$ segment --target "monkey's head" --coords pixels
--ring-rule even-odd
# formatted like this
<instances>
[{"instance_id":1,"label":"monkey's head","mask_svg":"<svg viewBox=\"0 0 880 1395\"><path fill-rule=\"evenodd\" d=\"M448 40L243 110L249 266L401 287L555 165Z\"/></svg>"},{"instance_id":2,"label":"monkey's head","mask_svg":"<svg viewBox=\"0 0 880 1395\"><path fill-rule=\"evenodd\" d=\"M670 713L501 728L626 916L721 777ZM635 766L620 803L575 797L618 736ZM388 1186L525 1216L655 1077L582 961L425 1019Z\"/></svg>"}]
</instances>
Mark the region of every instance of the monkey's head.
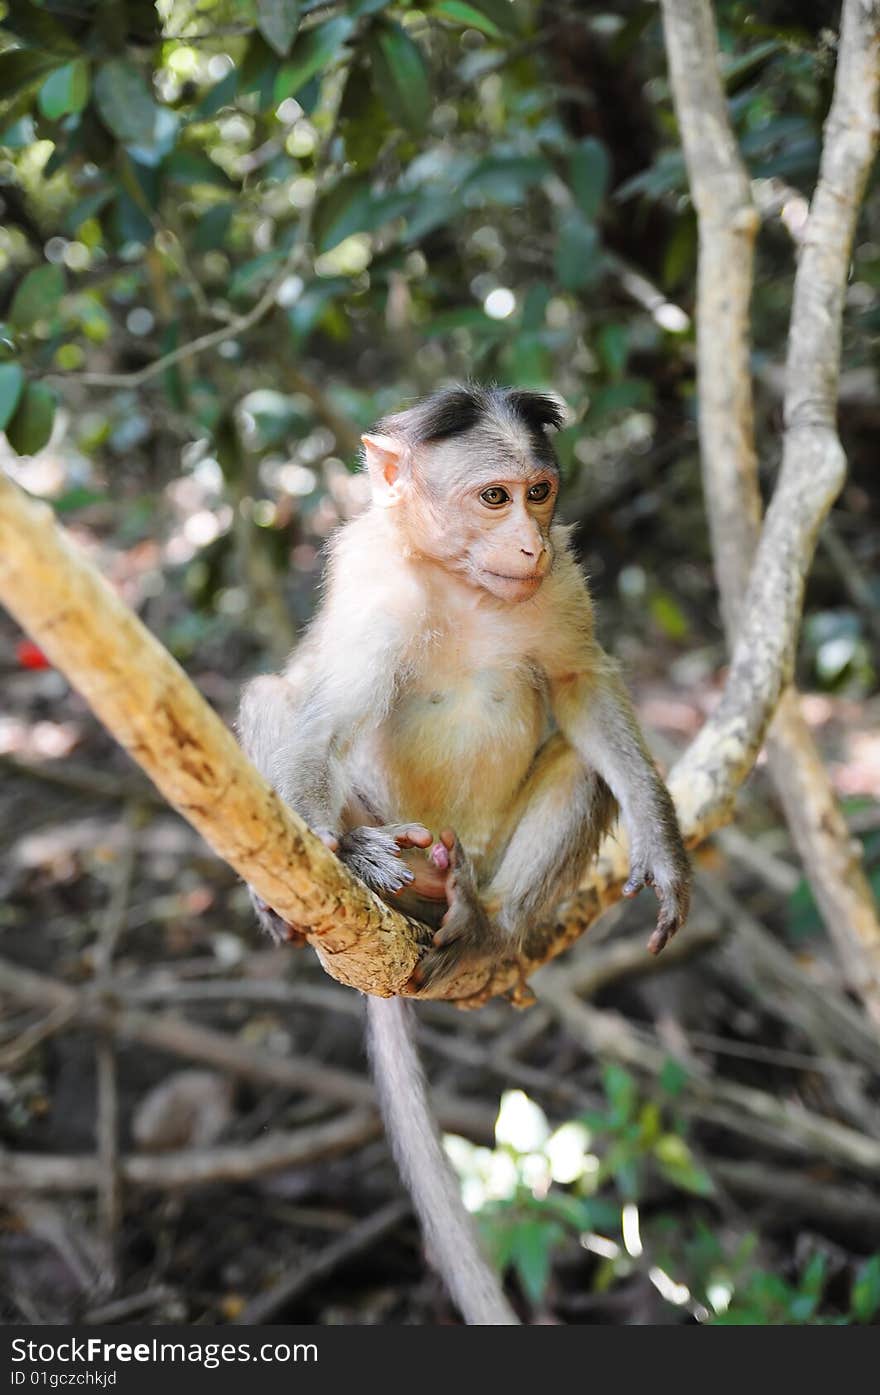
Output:
<instances>
[{"instance_id":1,"label":"monkey's head","mask_svg":"<svg viewBox=\"0 0 880 1395\"><path fill-rule=\"evenodd\" d=\"M535 595L554 562L550 534L558 490L559 469L547 430L561 427L566 409L554 395L521 390L468 386L445 389L404 412L386 418L362 438L374 506L394 510L403 545L414 555L430 558L463 576L469 583L503 601L521 602Z\"/></svg>"}]
</instances>

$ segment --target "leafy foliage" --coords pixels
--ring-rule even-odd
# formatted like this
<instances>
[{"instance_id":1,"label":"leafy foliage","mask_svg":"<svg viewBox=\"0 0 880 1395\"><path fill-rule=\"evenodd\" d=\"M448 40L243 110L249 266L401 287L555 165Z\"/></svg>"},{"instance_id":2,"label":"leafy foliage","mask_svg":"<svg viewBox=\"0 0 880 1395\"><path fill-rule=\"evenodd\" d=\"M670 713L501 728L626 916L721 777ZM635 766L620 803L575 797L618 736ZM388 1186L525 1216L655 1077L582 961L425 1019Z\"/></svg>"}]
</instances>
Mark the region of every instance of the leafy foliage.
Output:
<instances>
[{"instance_id":1,"label":"leafy foliage","mask_svg":"<svg viewBox=\"0 0 880 1395\"><path fill-rule=\"evenodd\" d=\"M880 1311L880 1254L867 1259L849 1277L844 1309L830 1296L828 1256L818 1249L792 1282L756 1263L761 1238L753 1231L723 1238L694 1210L684 1224L671 1210L676 1191L701 1199L709 1206L717 1193L713 1180L694 1154L682 1122L675 1117L675 1101L684 1080L682 1068L670 1058L661 1078L661 1099L644 1100L635 1077L618 1064L602 1068L606 1105L552 1131L541 1109L521 1091L508 1092L502 1099L494 1152L454 1137L446 1139L448 1153L461 1178L466 1202L480 1217L488 1249L499 1269L515 1272L527 1300L538 1309L546 1298L557 1259L577 1245L597 1256L591 1284L598 1293L643 1273L673 1309L700 1322L718 1325L872 1322Z\"/></svg>"}]
</instances>

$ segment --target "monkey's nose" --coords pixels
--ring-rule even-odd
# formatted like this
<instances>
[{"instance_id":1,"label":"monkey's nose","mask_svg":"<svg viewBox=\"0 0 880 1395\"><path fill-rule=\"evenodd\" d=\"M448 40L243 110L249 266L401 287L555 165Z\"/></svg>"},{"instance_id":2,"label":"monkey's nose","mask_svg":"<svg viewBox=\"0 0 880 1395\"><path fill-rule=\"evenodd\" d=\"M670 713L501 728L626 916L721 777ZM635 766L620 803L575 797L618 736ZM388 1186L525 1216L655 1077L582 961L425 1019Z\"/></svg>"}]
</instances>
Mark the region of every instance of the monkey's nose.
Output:
<instances>
[{"instance_id":1,"label":"monkey's nose","mask_svg":"<svg viewBox=\"0 0 880 1395\"><path fill-rule=\"evenodd\" d=\"M533 551L528 550L524 548L521 548L521 553L528 558L534 558L535 554Z\"/></svg>"}]
</instances>

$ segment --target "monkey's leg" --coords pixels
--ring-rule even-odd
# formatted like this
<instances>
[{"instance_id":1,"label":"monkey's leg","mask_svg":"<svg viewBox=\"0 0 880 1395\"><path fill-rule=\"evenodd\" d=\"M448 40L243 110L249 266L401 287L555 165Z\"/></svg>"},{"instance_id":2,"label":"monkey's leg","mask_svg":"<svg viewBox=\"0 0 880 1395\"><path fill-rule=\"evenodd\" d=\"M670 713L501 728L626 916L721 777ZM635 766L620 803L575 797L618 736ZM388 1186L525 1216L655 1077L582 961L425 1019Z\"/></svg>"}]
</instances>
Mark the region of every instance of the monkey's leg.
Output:
<instances>
[{"instance_id":1,"label":"monkey's leg","mask_svg":"<svg viewBox=\"0 0 880 1395\"><path fill-rule=\"evenodd\" d=\"M601 777L587 767L562 734L555 734L541 748L500 831L488 880L478 892L473 867L456 844L449 884L450 907L434 939L434 948L420 962L416 974L422 986L435 985L451 977L468 962L493 952L502 954L517 950L529 926L576 886L616 814L616 802Z\"/></svg>"}]
</instances>

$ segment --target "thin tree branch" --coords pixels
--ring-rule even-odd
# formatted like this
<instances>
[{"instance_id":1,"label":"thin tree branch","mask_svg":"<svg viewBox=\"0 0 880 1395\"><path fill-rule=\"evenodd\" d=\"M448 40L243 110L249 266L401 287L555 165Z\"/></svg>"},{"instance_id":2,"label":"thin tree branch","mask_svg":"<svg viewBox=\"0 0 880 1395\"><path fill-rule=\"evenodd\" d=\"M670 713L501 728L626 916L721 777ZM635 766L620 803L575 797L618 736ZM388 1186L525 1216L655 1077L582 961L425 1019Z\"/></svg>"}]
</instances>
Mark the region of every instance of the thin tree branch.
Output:
<instances>
[{"instance_id":1,"label":"thin tree branch","mask_svg":"<svg viewBox=\"0 0 880 1395\"><path fill-rule=\"evenodd\" d=\"M880 1167L880 1140L804 1108L800 1103L775 1096L761 1090L709 1075L705 1065L689 1059L685 1064L686 1077L680 1098L682 1112L753 1138L759 1138L777 1148L810 1154L817 1153L836 1164L874 1175ZM541 975L541 1001L591 1053L617 1060L629 1067L656 1077L660 1075L670 1054L646 1032L639 1032L620 1015L586 1005L572 992L559 969L548 969Z\"/></svg>"},{"instance_id":2,"label":"thin tree branch","mask_svg":"<svg viewBox=\"0 0 880 1395\"><path fill-rule=\"evenodd\" d=\"M802 539L798 556L783 559L790 576L789 615L800 613L803 584L819 525L843 482L846 465L835 424L844 290L857 213L876 146L880 47L878 5L845 0L834 96L826 130L819 179L803 238L795 283L786 373L784 463L762 536L749 355L749 310L753 279L753 246L758 223L747 174L734 138L721 79L711 0L662 0L672 88L699 227L697 335L700 439L709 523L725 627L735 658L724 701L738 692L745 696L769 659L781 678L791 675L796 623L782 651L755 606L759 593L770 599L762 569L781 558L773 551L797 534ZM880 1021L880 928L868 883L793 688L782 691L767 742L771 773L813 890L851 981ZM743 739L738 712L728 704L701 736ZM755 747L774 708L772 703L744 743Z\"/></svg>"},{"instance_id":3,"label":"thin tree branch","mask_svg":"<svg viewBox=\"0 0 880 1395\"><path fill-rule=\"evenodd\" d=\"M223 1146L207 1150L191 1149L161 1154L134 1154L123 1158L119 1166L126 1186L162 1190L178 1190L220 1182L246 1181L270 1172L311 1163L356 1149L381 1133L378 1115L360 1108L328 1122L303 1127L291 1132L275 1131L253 1143ZM100 1166L96 1158L0 1152L0 1197L37 1192L70 1192L94 1190L100 1185Z\"/></svg>"},{"instance_id":4,"label":"thin tree branch","mask_svg":"<svg viewBox=\"0 0 880 1395\"><path fill-rule=\"evenodd\" d=\"M305 1292L314 1284L320 1282L349 1260L375 1244L398 1226L411 1210L410 1202L399 1198L389 1202L379 1210L355 1224L347 1233L335 1239L322 1250L287 1274L266 1292L252 1299L234 1320L234 1324L251 1326L265 1324L284 1306Z\"/></svg>"}]
</instances>

